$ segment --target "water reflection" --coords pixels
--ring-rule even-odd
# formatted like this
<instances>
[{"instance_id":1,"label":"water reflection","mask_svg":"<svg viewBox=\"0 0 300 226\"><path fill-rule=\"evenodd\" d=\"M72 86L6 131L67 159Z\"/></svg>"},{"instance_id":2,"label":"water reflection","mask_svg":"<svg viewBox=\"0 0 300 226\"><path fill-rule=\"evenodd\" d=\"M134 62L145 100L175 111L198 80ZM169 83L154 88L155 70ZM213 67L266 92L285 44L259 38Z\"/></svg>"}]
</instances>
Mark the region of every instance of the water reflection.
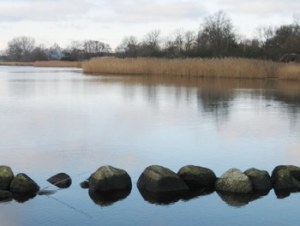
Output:
<instances>
[{"instance_id":1,"label":"water reflection","mask_svg":"<svg viewBox=\"0 0 300 226\"><path fill-rule=\"evenodd\" d=\"M131 192L131 190L127 190L110 192L98 193L100 192L95 192L91 190L89 190L89 196L93 201L94 203L103 207L111 206L112 205L116 202L120 201L126 198Z\"/></svg>"}]
</instances>

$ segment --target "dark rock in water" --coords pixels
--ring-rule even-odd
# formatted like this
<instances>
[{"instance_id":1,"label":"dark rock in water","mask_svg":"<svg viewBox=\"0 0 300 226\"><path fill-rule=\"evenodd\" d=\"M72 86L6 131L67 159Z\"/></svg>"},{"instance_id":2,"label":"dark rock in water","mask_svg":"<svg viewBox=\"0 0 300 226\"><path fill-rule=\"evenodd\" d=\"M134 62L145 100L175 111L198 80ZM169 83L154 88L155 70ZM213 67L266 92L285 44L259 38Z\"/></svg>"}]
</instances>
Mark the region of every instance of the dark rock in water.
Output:
<instances>
[{"instance_id":1,"label":"dark rock in water","mask_svg":"<svg viewBox=\"0 0 300 226\"><path fill-rule=\"evenodd\" d=\"M131 190L132 186L131 179L127 172L124 170L112 167L113 166L102 166L95 172L90 176L89 181L89 189L95 192L107 192L116 191L127 190Z\"/></svg>"},{"instance_id":2,"label":"dark rock in water","mask_svg":"<svg viewBox=\"0 0 300 226\"><path fill-rule=\"evenodd\" d=\"M260 170L253 168L247 170L243 173L245 174L249 177L252 183L254 191L268 191L272 189L272 183L271 178L268 172L264 170Z\"/></svg>"},{"instance_id":3,"label":"dark rock in water","mask_svg":"<svg viewBox=\"0 0 300 226\"><path fill-rule=\"evenodd\" d=\"M198 166L189 165L184 167L183 167L179 170L177 174L183 179L190 189L194 190L204 188L211 189L209 188L214 188L215 183L217 179L215 173L211 170L210 169Z\"/></svg>"},{"instance_id":4,"label":"dark rock in water","mask_svg":"<svg viewBox=\"0 0 300 226\"><path fill-rule=\"evenodd\" d=\"M89 181L87 180L84 181L80 183L81 188L86 189L90 188L89 187Z\"/></svg>"},{"instance_id":5,"label":"dark rock in water","mask_svg":"<svg viewBox=\"0 0 300 226\"><path fill-rule=\"evenodd\" d=\"M155 165L153 165L146 168L141 175L138 180L137 185L140 190L155 193L172 193L170 192L176 193L180 193L184 192L188 190L188 187L182 179L175 173L169 169L161 166Z\"/></svg>"},{"instance_id":6,"label":"dark rock in water","mask_svg":"<svg viewBox=\"0 0 300 226\"><path fill-rule=\"evenodd\" d=\"M4 190L6 191L3 190L0 190L0 202L8 201L12 200L12 193L8 191Z\"/></svg>"},{"instance_id":7,"label":"dark rock in water","mask_svg":"<svg viewBox=\"0 0 300 226\"><path fill-rule=\"evenodd\" d=\"M66 188L70 187L72 183L72 179L71 178L68 174L64 173L59 173L47 179L48 182L58 187L59 188Z\"/></svg>"},{"instance_id":8,"label":"dark rock in water","mask_svg":"<svg viewBox=\"0 0 300 226\"><path fill-rule=\"evenodd\" d=\"M113 204L126 198L131 192L131 190L125 190L106 192L97 192L90 190L89 189L89 194L90 198L94 201L95 204L105 207L103 206L109 206Z\"/></svg>"},{"instance_id":9,"label":"dark rock in water","mask_svg":"<svg viewBox=\"0 0 300 226\"><path fill-rule=\"evenodd\" d=\"M58 190L53 190L41 189L43 190L39 190L37 193L37 195L43 196L43 195L47 196L55 194L57 191Z\"/></svg>"},{"instance_id":10,"label":"dark rock in water","mask_svg":"<svg viewBox=\"0 0 300 226\"><path fill-rule=\"evenodd\" d=\"M266 195L266 194L261 193L241 194L233 193L221 192L217 192L221 199L230 206L237 207L241 207L246 205L253 201L257 200Z\"/></svg>"},{"instance_id":11,"label":"dark rock in water","mask_svg":"<svg viewBox=\"0 0 300 226\"><path fill-rule=\"evenodd\" d=\"M0 166L0 190L9 190L11 181L13 180L14 176L14 175L10 167L6 166Z\"/></svg>"},{"instance_id":12,"label":"dark rock in water","mask_svg":"<svg viewBox=\"0 0 300 226\"><path fill-rule=\"evenodd\" d=\"M253 189L251 181L249 177L243 173L238 169L230 169L218 179L217 180L215 185L215 189L218 191L228 192L233 193L238 193L242 194L251 193L253 192Z\"/></svg>"},{"instance_id":13,"label":"dark rock in water","mask_svg":"<svg viewBox=\"0 0 300 226\"><path fill-rule=\"evenodd\" d=\"M23 193L21 194L28 193L34 193L38 192L40 188L39 187L36 182L35 182L29 177L25 174L22 173L17 175L16 176L12 181L10 185L10 191L13 193Z\"/></svg>"},{"instance_id":14,"label":"dark rock in water","mask_svg":"<svg viewBox=\"0 0 300 226\"><path fill-rule=\"evenodd\" d=\"M291 192L300 191L300 167L290 165L286 166L282 165L283 166L278 166L273 170L271 178L273 183L274 189L277 190L283 190Z\"/></svg>"}]
</instances>

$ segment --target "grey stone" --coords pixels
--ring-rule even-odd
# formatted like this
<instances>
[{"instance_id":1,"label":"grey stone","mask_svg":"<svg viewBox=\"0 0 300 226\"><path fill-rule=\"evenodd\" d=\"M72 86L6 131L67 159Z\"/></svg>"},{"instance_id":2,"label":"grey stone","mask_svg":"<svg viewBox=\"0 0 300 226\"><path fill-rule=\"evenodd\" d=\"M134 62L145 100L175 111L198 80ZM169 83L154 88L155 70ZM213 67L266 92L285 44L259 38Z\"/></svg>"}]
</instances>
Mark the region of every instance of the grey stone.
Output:
<instances>
[{"instance_id":1,"label":"grey stone","mask_svg":"<svg viewBox=\"0 0 300 226\"><path fill-rule=\"evenodd\" d=\"M10 167L6 166L0 166L0 190L9 190L10 184L14 177L14 175Z\"/></svg>"},{"instance_id":2,"label":"grey stone","mask_svg":"<svg viewBox=\"0 0 300 226\"><path fill-rule=\"evenodd\" d=\"M245 194L254 192L253 191L253 189L252 184L250 178L239 170L234 168L229 170L220 177L222 178L217 179L215 186L216 190L219 191L234 193Z\"/></svg>"},{"instance_id":3,"label":"grey stone","mask_svg":"<svg viewBox=\"0 0 300 226\"><path fill-rule=\"evenodd\" d=\"M102 166L95 172L90 176L89 181L89 189L95 192L107 192L125 190L131 190L132 186L131 178L125 170L120 169L110 166Z\"/></svg>"},{"instance_id":4,"label":"grey stone","mask_svg":"<svg viewBox=\"0 0 300 226\"><path fill-rule=\"evenodd\" d=\"M260 170L253 168L247 170L243 173L245 174L249 177L252 183L254 191L268 191L272 189L272 183L271 178L268 172L264 170Z\"/></svg>"},{"instance_id":5,"label":"grey stone","mask_svg":"<svg viewBox=\"0 0 300 226\"><path fill-rule=\"evenodd\" d=\"M12 181L10 185L10 191L14 193L34 193L38 192L40 188L39 187L36 182L35 182L29 177L25 174L21 173L19 174L17 174L15 178Z\"/></svg>"},{"instance_id":6,"label":"grey stone","mask_svg":"<svg viewBox=\"0 0 300 226\"><path fill-rule=\"evenodd\" d=\"M203 188L208 189L214 188L215 183L217 179L215 173L211 170L210 169L198 166L189 165L183 167L179 170L177 174L183 179L190 189L194 190Z\"/></svg>"},{"instance_id":7,"label":"grey stone","mask_svg":"<svg viewBox=\"0 0 300 226\"><path fill-rule=\"evenodd\" d=\"M180 192L187 191L188 187L182 179L175 173L169 169L161 166L155 165L153 165L146 168L141 175L138 180L137 185L140 190L145 190L149 192L159 193L174 192Z\"/></svg>"}]
</instances>

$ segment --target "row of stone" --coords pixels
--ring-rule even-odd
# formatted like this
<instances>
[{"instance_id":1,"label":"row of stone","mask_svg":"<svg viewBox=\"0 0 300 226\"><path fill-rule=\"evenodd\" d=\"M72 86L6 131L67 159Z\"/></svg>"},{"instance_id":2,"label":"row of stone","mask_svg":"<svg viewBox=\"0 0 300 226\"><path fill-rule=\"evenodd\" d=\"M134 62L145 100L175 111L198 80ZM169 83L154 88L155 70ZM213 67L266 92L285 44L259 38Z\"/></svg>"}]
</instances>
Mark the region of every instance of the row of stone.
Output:
<instances>
[{"instance_id":1,"label":"row of stone","mask_svg":"<svg viewBox=\"0 0 300 226\"><path fill-rule=\"evenodd\" d=\"M271 177L267 171L252 168L243 172L237 169L230 169L219 178L217 178L214 172L207 168L191 165L183 167L176 173L165 167L156 165L153 165L146 168L140 176L137 183L137 187L143 196L157 196L162 197L172 195L183 195L190 191L204 193L208 191L215 191L236 194L267 193L273 188L278 191L282 191L291 192L300 191L300 168L295 166L277 166L273 171ZM102 166L96 171L85 181L81 183L81 187L89 188L91 194L102 194L102 196L116 192L130 191L132 187L131 179L128 173L124 170L109 166ZM41 191L38 185L30 178L25 174L19 174L15 176L10 168L6 166L0 166L0 199L3 200L11 197L11 194L19 194L42 193L48 191ZM71 178L67 174L61 173L48 179L49 182L61 188L66 188L70 186L72 182Z\"/></svg>"}]
</instances>

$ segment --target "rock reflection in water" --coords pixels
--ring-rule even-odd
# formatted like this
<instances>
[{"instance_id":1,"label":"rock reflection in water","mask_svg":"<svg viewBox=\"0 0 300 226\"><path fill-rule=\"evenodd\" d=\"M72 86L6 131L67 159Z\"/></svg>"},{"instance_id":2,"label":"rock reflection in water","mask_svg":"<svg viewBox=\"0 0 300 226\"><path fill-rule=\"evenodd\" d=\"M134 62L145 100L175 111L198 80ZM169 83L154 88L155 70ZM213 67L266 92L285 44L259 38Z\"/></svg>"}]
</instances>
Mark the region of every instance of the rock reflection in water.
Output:
<instances>
[{"instance_id":1,"label":"rock reflection in water","mask_svg":"<svg viewBox=\"0 0 300 226\"><path fill-rule=\"evenodd\" d=\"M114 204L114 203L122 200L128 197L131 192L131 190L127 190L110 192L101 192L103 193L98 192L94 192L91 190L89 190L89 194L90 198L94 201L95 204L105 207L106 206L110 206Z\"/></svg>"},{"instance_id":2,"label":"rock reflection in water","mask_svg":"<svg viewBox=\"0 0 300 226\"><path fill-rule=\"evenodd\" d=\"M24 203L36 197L36 193L32 193L28 194L13 194L13 198L16 202L20 203Z\"/></svg>"},{"instance_id":3,"label":"rock reflection in water","mask_svg":"<svg viewBox=\"0 0 300 226\"><path fill-rule=\"evenodd\" d=\"M254 201L263 197L267 195L270 192L261 193L243 194L237 194L221 192L217 192L221 199L230 206L235 207L241 207L246 205L253 201Z\"/></svg>"}]
</instances>

